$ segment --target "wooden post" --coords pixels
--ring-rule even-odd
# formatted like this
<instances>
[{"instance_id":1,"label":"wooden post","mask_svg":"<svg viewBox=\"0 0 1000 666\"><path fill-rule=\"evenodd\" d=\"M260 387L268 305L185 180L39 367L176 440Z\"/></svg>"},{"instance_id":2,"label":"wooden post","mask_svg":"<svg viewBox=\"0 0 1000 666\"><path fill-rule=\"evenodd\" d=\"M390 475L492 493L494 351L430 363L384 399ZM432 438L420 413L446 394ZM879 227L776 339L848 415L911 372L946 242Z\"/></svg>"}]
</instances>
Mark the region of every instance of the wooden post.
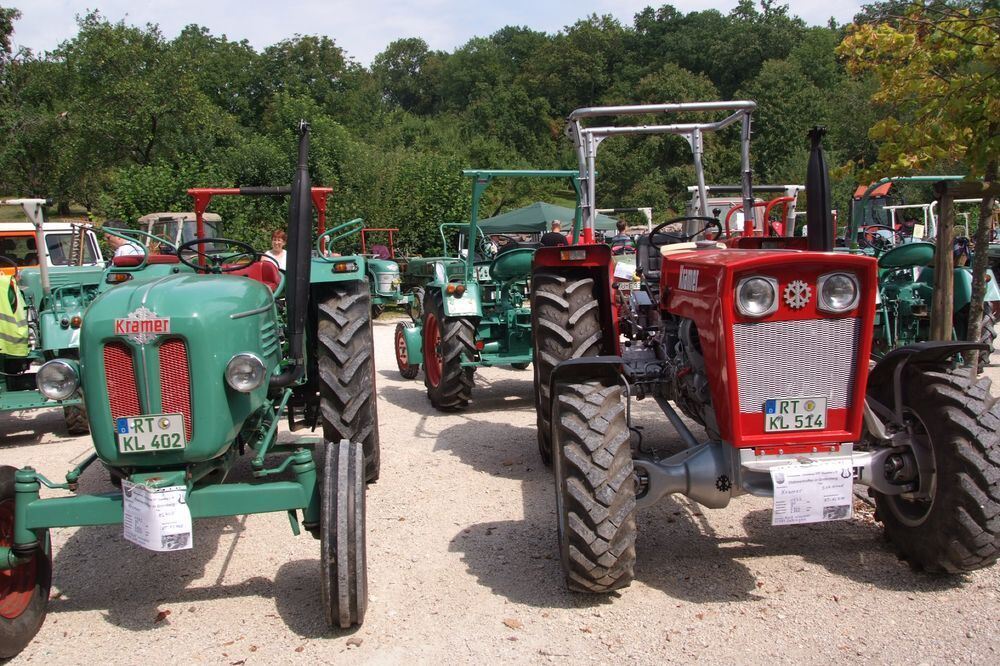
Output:
<instances>
[{"instance_id":1,"label":"wooden post","mask_svg":"<svg viewBox=\"0 0 1000 666\"><path fill-rule=\"evenodd\" d=\"M952 247L954 235L954 216L953 197L946 181L941 181L934 184L935 195L938 201L940 217L939 221L934 262L934 288L931 307L931 340L943 341L952 339L954 299L953 281L954 261Z\"/></svg>"}]
</instances>

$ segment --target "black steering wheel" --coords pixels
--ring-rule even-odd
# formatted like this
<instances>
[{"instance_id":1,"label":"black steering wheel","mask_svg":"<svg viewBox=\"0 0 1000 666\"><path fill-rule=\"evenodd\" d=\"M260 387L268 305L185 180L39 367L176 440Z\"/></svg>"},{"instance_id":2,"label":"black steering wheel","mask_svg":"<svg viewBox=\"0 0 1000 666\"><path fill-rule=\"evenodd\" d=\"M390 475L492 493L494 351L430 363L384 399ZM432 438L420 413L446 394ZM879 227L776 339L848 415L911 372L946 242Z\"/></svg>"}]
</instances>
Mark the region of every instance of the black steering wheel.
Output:
<instances>
[{"instance_id":1,"label":"black steering wheel","mask_svg":"<svg viewBox=\"0 0 1000 666\"><path fill-rule=\"evenodd\" d=\"M11 258L5 255L0 255L0 265L12 267L14 270L13 277L17 277L19 273L19 267L18 263Z\"/></svg>"},{"instance_id":2,"label":"black steering wheel","mask_svg":"<svg viewBox=\"0 0 1000 666\"><path fill-rule=\"evenodd\" d=\"M177 247L177 257L181 263L199 272L218 274L222 273L238 271L259 260L262 254L246 243L230 239L220 238L202 238L186 242ZM198 249L198 245L213 245L212 249L203 251ZM218 248L220 246L236 248L238 252L232 252ZM204 264L189 261L196 257L206 260Z\"/></svg>"},{"instance_id":3,"label":"black steering wheel","mask_svg":"<svg viewBox=\"0 0 1000 666\"><path fill-rule=\"evenodd\" d=\"M680 216L663 222L652 229L649 235L649 245L658 249L664 245L688 241L704 233L714 226L717 230L717 235L722 235L723 231L721 223L716 218L704 216ZM691 234L675 233L666 233L661 230L669 225L689 221L698 221L706 223L703 229Z\"/></svg>"},{"instance_id":4,"label":"black steering wheel","mask_svg":"<svg viewBox=\"0 0 1000 666\"><path fill-rule=\"evenodd\" d=\"M902 242L902 237L899 231L890 226L881 224L869 224L861 227L858 240L861 247L870 247L880 252L885 252ZM883 230L893 233L893 241L889 241L882 234L876 233Z\"/></svg>"}]
</instances>

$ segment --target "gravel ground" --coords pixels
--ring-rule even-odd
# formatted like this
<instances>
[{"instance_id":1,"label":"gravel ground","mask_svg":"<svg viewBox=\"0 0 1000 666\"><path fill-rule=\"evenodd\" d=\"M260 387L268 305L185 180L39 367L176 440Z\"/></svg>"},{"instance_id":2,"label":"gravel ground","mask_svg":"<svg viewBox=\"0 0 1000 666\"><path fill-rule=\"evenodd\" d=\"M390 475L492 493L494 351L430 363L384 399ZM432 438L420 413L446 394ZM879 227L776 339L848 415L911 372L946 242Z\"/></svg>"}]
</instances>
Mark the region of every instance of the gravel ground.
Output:
<instances>
[{"instance_id":1,"label":"gravel ground","mask_svg":"<svg viewBox=\"0 0 1000 666\"><path fill-rule=\"evenodd\" d=\"M327 630L320 605L318 545L309 535L293 537L282 513L197 521L193 551L155 555L123 541L120 526L54 530L54 583L47 621L34 641L13 663L194 662L242 664L341 660L348 662L493 662L506 661L753 662L1000 663L1000 566L957 578L933 578L913 572L890 552L867 511L851 522L771 528L768 500L742 497L723 510L704 510L680 497L640 513L636 581L622 593L599 599L572 595L564 590L556 550L553 484L536 451L531 371L478 370L473 402L466 412L442 415L430 409L421 380L400 381L392 354L393 320L385 319L375 324L383 463L381 479L368 490L369 609L364 626L352 632ZM0 423L0 457L5 465L34 465L51 478L59 478L90 451L88 438L65 437L58 411L6 415ZM648 400L635 406L634 416L650 443L672 449L680 445ZM82 478L82 492L110 489L106 472L96 465Z\"/></svg>"}]
</instances>

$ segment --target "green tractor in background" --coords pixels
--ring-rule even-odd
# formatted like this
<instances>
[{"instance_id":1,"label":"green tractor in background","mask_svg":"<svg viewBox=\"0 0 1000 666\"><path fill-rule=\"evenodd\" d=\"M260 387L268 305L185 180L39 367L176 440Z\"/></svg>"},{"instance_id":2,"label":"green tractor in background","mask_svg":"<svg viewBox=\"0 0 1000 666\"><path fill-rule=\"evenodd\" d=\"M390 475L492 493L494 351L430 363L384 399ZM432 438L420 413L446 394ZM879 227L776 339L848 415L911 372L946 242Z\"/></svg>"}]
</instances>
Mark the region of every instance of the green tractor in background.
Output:
<instances>
[{"instance_id":1,"label":"green tractor in background","mask_svg":"<svg viewBox=\"0 0 1000 666\"><path fill-rule=\"evenodd\" d=\"M104 264L94 232L88 226L45 222L44 207L49 203L43 199L10 199L0 204L20 206L29 223L0 223L0 263L8 311L0 314L4 319L0 333L0 374L0 413L62 406L68 432L73 435L88 433L88 424L81 396L77 391L61 400L51 400L37 390L34 372L41 363L56 357L76 358L84 312L96 295L103 278Z\"/></svg>"},{"instance_id":2,"label":"green tractor in background","mask_svg":"<svg viewBox=\"0 0 1000 666\"><path fill-rule=\"evenodd\" d=\"M893 209L899 207L886 204L887 186L899 181L936 182L943 180L963 180L964 176L918 176L887 178L874 183L855 197L850 220L845 231L844 244L878 259L879 285L872 353L878 359L894 349L930 339L931 304L934 291L934 255L938 248L934 235L937 226L933 217L911 230L896 229ZM953 272L953 338L960 341L967 338L969 308L972 298L972 270L970 265L955 265ZM993 271L988 271L980 340L991 350L997 334L995 309L1000 303L1000 294ZM988 365L991 351L985 351L979 354L979 372Z\"/></svg>"},{"instance_id":3,"label":"green tractor in background","mask_svg":"<svg viewBox=\"0 0 1000 666\"><path fill-rule=\"evenodd\" d=\"M413 292L404 293L402 286L401 269L400 262L406 262L396 257L394 234L400 230L396 228L364 228L360 229L361 253L366 259L367 270L372 296L372 318L377 318L383 313L386 307L404 307L408 312L413 308L414 298ZM388 243L369 243L369 234L386 234Z\"/></svg>"},{"instance_id":4,"label":"green tractor in background","mask_svg":"<svg viewBox=\"0 0 1000 666\"><path fill-rule=\"evenodd\" d=\"M539 244L500 234L495 236L506 243L499 249L479 228L479 207L484 192L496 177L534 177L567 179L571 184L579 202L580 185L577 170L465 170L462 174L473 179L471 218L468 224L447 223L441 226L445 256L409 259L404 277L416 297L422 300L421 310L412 323L399 323L395 333L395 349L398 368L404 378L415 378L422 363L428 398L437 410L465 409L471 397L474 371L477 367L508 366L525 370L532 361L531 315L528 296L532 257ZM447 231L459 229L468 246L448 254ZM579 235L580 219L578 206L574 221L574 240Z\"/></svg>"},{"instance_id":5,"label":"green tractor in background","mask_svg":"<svg viewBox=\"0 0 1000 666\"><path fill-rule=\"evenodd\" d=\"M80 328L79 356L48 360L37 372L38 389L49 399L64 400L83 389L95 450L58 483L29 468L0 467L0 659L17 655L37 633L45 617L51 579L51 528L122 524L125 540L159 552L193 547L193 519L270 512L287 512L293 534L304 528L320 541L318 587L328 623L344 628L362 623L367 603L365 544L365 485L379 477L379 448L369 293L364 258L311 256L312 218L308 167L308 124L301 123L297 167L292 187L242 188L230 193L290 196L288 270L283 276L251 246L234 240L199 236L174 248L163 238L151 238L172 253L114 257L101 291L89 305ZM298 424L321 423L324 437L282 442L277 439L278 423L294 404L305 417ZM77 494L80 475L94 463L101 463L121 491L93 495ZM248 480L225 483L228 474L243 455L249 456ZM40 486L67 491L63 496L40 498ZM202 190L195 195L202 212L213 192ZM287 453L276 461L270 454Z\"/></svg>"}]
</instances>

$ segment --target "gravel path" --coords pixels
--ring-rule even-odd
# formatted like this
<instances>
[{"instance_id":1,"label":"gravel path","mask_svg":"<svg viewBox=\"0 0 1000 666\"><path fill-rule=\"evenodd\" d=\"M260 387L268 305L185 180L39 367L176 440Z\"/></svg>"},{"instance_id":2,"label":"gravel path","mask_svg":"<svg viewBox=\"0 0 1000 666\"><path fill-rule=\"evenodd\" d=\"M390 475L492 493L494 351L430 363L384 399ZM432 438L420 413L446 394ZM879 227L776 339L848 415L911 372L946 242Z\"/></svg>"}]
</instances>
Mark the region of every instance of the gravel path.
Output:
<instances>
[{"instance_id":1,"label":"gravel path","mask_svg":"<svg viewBox=\"0 0 1000 666\"><path fill-rule=\"evenodd\" d=\"M381 480L368 490L368 554L370 601L365 625L354 632L328 632L319 603L318 543L307 535L293 537L283 513L197 521L193 551L155 555L123 541L119 526L54 530L54 584L48 619L36 639L13 663L194 662L238 664L331 661L392 663L405 661L494 663L503 661L755 662L1000 663L1000 566L960 578L933 578L912 572L888 550L869 514L850 522L771 528L768 500L742 497L723 510L704 510L680 497L640 513L636 583L619 594L599 599L572 595L563 589L555 539L554 497L550 475L537 458L530 370L490 369L478 371L471 409L454 415L431 410L421 380L400 381L392 354L393 320L375 323L383 463ZM51 478L59 478L90 450L88 439L64 437L60 412L23 413L0 421L0 459L5 464L34 465ZM650 444L674 448L680 446L650 401L637 403L634 416ZM110 489L106 473L97 465L82 478L81 492Z\"/></svg>"}]
</instances>

